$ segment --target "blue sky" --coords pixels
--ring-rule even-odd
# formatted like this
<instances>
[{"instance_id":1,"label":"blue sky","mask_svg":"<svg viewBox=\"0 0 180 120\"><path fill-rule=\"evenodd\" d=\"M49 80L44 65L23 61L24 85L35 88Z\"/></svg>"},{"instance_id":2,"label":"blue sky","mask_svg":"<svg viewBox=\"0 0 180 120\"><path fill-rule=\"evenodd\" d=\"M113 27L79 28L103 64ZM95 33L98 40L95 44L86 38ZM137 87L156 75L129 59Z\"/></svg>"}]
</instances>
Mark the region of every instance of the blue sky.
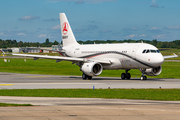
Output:
<instances>
[{"instance_id":1,"label":"blue sky","mask_svg":"<svg viewBox=\"0 0 180 120\"><path fill-rule=\"evenodd\" d=\"M68 18L70 24L75 36L77 40L116 40L133 39L137 40L142 39L151 40L156 39L159 41L170 41L180 39L180 0L169 1L171 0L0 0L0 39L4 40L9 39L26 42L38 42L43 43L48 37L53 43L56 39L59 43L61 40L61 36L59 24L59 13L64 12Z\"/></svg>"}]
</instances>

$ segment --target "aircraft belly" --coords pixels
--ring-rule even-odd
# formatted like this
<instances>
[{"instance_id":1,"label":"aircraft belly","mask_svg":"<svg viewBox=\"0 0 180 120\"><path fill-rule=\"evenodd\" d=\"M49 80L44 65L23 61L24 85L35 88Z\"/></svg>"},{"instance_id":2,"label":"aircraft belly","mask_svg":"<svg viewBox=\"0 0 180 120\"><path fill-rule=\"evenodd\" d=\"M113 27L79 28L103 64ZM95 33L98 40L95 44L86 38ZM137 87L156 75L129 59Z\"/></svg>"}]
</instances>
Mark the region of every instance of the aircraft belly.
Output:
<instances>
[{"instance_id":1,"label":"aircraft belly","mask_svg":"<svg viewBox=\"0 0 180 120\"><path fill-rule=\"evenodd\" d=\"M110 57L109 55L109 58L105 58L111 62L111 64L109 65L103 65L103 69L123 69L123 67L121 61L116 57L118 56Z\"/></svg>"},{"instance_id":2,"label":"aircraft belly","mask_svg":"<svg viewBox=\"0 0 180 120\"><path fill-rule=\"evenodd\" d=\"M124 69L135 69L139 68L138 65L139 64L135 61L130 59L122 59L121 62Z\"/></svg>"}]
</instances>

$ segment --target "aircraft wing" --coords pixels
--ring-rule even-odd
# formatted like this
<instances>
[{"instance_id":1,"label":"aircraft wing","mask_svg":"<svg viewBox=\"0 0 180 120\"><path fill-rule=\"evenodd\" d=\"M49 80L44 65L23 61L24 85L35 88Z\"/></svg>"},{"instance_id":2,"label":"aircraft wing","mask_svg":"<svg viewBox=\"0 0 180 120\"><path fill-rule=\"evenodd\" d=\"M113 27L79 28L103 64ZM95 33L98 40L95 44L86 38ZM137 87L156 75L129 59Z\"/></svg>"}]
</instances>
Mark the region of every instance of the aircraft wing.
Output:
<instances>
[{"instance_id":1,"label":"aircraft wing","mask_svg":"<svg viewBox=\"0 0 180 120\"><path fill-rule=\"evenodd\" d=\"M63 52L64 53L65 53L63 49L57 50L53 50L45 49L41 49L39 50L44 50L49 51L58 52L58 54L61 54L59 55L64 56Z\"/></svg>"},{"instance_id":2,"label":"aircraft wing","mask_svg":"<svg viewBox=\"0 0 180 120\"><path fill-rule=\"evenodd\" d=\"M43 59L53 59L58 60L55 62L59 62L64 60L65 61L81 62L98 62L104 64L111 64L111 62L107 60L101 60L93 59L81 58L67 57L54 56L40 55L26 54L11 54L17 56L31 57L35 59L33 60L36 60L40 58Z\"/></svg>"},{"instance_id":3,"label":"aircraft wing","mask_svg":"<svg viewBox=\"0 0 180 120\"><path fill-rule=\"evenodd\" d=\"M177 55L174 53L173 52L174 55L163 56L165 60L166 59L169 58L174 58L179 56Z\"/></svg>"}]
</instances>

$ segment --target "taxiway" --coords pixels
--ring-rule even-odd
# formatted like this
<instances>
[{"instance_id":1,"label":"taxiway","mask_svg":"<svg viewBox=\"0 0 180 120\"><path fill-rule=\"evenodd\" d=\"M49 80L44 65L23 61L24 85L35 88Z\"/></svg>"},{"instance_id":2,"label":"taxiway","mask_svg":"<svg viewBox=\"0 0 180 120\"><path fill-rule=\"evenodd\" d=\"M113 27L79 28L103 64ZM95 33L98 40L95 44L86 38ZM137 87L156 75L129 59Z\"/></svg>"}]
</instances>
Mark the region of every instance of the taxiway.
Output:
<instances>
[{"instance_id":1,"label":"taxiway","mask_svg":"<svg viewBox=\"0 0 180 120\"><path fill-rule=\"evenodd\" d=\"M180 101L162 101L140 100L114 99L88 98L63 98L41 97L22 97L4 96L0 96L0 103L8 103L27 104L31 104L36 106L28 107L0 107L0 119L15 120L24 119L22 120L36 119L40 120L59 119L65 119L69 120L84 119L88 120L93 119L103 120L116 119L128 119L126 120L136 119L140 120L149 119L153 120L160 119L158 120L171 119L178 120L180 116ZM93 87L107 89L108 87L113 88L160 88L180 88L180 79L149 79L145 81L140 81L139 78L134 78L130 80L121 80L120 78L108 77L95 77L91 80L84 80L79 76L69 76L47 75L26 74L8 73L4 73L0 72L0 89L22 89L59 88L88 88L92 89Z\"/></svg>"},{"instance_id":2,"label":"taxiway","mask_svg":"<svg viewBox=\"0 0 180 120\"><path fill-rule=\"evenodd\" d=\"M81 76L67 76L51 75L47 75L27 74L8 73L4 73L0 72L0 89L53 89L51 88L60 89L65 89L70 88L68 89L79 88L90 89L94 87L95 88L100 88L104 89L111 88L128 88L126 89L135 88L161 88L180 88L180 79L168 79L150 78L146 81L142 81L138 78L133 78L130 80L121 80L121 78L115 77L95 77L91 80L82 80Z\"/></svg>"},{"instance_id":3,"label":"taxiway","mask_svg":"<svg viewBox=\"0 0 180 120\"><path fill-rule=\"evenodd\" d=\"M0 120L17 120L21 119L26 120L32 120L36 119L41 120L59 120L63 119L70 120L112 120L116 119L137 120L178 120L180 116L180 101L161 101L141 100L137 100L115 99L111 99L89 98L62 98L40 97L14 97L0 96L0 102L25 104L26 103L35 105L36 106L24 107L0 107Z\"/></svg>"}]
</instances>

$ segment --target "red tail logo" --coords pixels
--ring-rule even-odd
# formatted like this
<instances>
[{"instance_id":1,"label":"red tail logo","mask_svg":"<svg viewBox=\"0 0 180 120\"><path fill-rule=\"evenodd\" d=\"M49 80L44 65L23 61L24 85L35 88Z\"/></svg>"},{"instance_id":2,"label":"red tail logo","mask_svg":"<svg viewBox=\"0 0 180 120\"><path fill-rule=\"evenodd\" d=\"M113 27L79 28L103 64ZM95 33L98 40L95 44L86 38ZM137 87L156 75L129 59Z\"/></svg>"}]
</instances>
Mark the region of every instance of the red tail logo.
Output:
<instances>
[{"instance_id":1,"label":"red tail logo","mask_svg":"<svg viewBox=\"0 0 180 120\"><path fill-rule=\"evenodd\" d=\"M66 22L64 22L62 26L63 30L63 34L66 35L68 31L68 23Z\"/></svg>"}]
</instances>

